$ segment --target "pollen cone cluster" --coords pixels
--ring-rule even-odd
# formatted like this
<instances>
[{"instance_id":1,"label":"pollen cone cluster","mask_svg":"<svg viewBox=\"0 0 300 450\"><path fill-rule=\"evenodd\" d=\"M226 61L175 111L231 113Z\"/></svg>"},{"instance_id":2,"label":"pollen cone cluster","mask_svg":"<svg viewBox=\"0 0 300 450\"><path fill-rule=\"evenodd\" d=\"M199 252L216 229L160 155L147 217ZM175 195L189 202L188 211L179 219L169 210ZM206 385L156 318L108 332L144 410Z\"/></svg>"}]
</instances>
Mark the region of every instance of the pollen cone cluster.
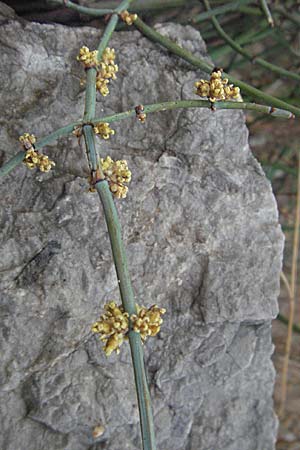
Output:
<instances>
[{"instance_id":1,"label":"pollen cone cluster","mask_svg":"<svg viewBox=\"0 0 300 450\"><path fill-rule=\"evenodd\" d=\"M97 64L97 56L98 52L97 50L91 51L90 51L88 47L84 46L82 48L81 46L79 53L77 57L77 60L83 63L85 67L86 68L95 67Z\"/></svg>"},{"instance_id":2,"label":"pollen cone cluster","mask_svg":"<svg viewBox=\"0 0 300 450\"><path fill-rule=\"evenodd\" d=\"M26 153L23 161L26 166L30 169L39 168L40 171L45 172L51 171L49 170L56 164L48 158L48 156L41 154L37 151L35 149L33 145L36 141L35 136L28 133L25 133L19 137L19 141L20 141Z\"/></svg>"},{"instance_id":3,"label":"pollen cone cluster","mask_svg":"<svg viewBox=\"0 0 300 450\"><path fill-rule=\"evenodd\" d=\"M121 19L128 25L131 26L137 18L137 14L131 14L126 10L120 14Z\"/></svg>"},{"instance_id":4,"label":"pollen cone cluster","mask_svg":"<svg viewBox=\"0 0 300 450\"><path fill-rule=\"evenodd\" d=\"M106 48L103 52L101 60L98 64L98 69L96 79L96 89L100 92L102 96L106 97L109 93L108 85L110 79L115 80L116 78L116 74L118 71L118 66L114 63L115 59L115 49Z\"/></svg>"},{"instance_id":5,"label":"pollen cone cluster","mask_svg":"<svg viewBox=\"0 0 300 450\"><path fill-rule=\"evenodd\" d=\"M228 84L229 79L222 79L222 69L216 69L211 73L210 80L201 80L195 83L196 90L196 94L202 97L206 97L212 102L220 100L226 100L237 99L240 94L240 90L238 87L234 87L232 84Z\"/></svg>"},{"instance_id":6,"label":"pollen cone cluster","mask_svg":"<svg viewBox=\"0 0 300 450\"><path fill-rule=\"evenodd\" d=\"M143 306L136 305L137 309L137 315L131 315L132 326L134 331L139 332L143 341L149 336L155 336L160 331L160 327L163 321L161 315L165 314L166 310L164 308L160 308L156 305L151 306L149 309Z\"/></svg>"},{"instance_id":7,"label":"pollen cone cluster","mask_svg":"<svg viewBox=\"0 0 300 450\"><path fill-rule=\"evenodd\" d=\"M97 71L96 80L96 89L100 92L102 96L107 96L109 93L108 84L111 79L116 80L116 74L118 71L118 67L115 63L115 50L108 47L103 51L102 56L100 60L98 60L98 50L90 51L88 47L84 46L80 49L77 60L83 63L84 67L87 69L94 67ZM84 85L83 81L81 81L81 85Z\"/></svg>"},{"instance_id":8,"label":"pollen cone cluster","mask_svg":"<svg viewBox=\"0 0 300 450\"><path fill-rule=\"evenodd\" d=\"M127 161L123 160L114 161L108 156L104 159L101 158L101 164L102 170L105 176L108 181L110 189L113 194L116 198L125 198L128 191L128 187L123 184L131 182L131 172L128 168Z\"/></svg>"},{"instance_id":9,"label":"pollen cone cluster","mask_svg":"<svg viewBox=\"0 0 300 450\"><path fill-rule=\"evenodd\" d=\"M128 313L125 313L123 308L121 305L117 306L115 302L112 301L104 306L106 312L100 316L100 320L93 324L92 328L92 332L100 334L100 339L105 343L103 349L107 357L114 351L116 351L118 355L120 351L120 347L124 340L125 335L128 331Z\"/></svg>"},{"instance_id":10,"label":"pollen cone cluster","mask_svg":"<svg viewBox=\"0 0 300 450\"><path fill-rule=\"evenodd\" d=\"M109 123L106 123L100 122L96 124L95 124L93 129L94 129L95 134L99 135L102 138L106 140L110 138L110 135L114 135L115 133L115 131L110 128Z\"/></svg>"},{"instance_id":11,"label":"pollen cone cluster","mask_svg":"<svg viewBox=\"0 0 300 450\"><path fill-rule=\"evenodd\" d=\"M129 316L121 305L117 306L115 302L111 301L104 306L105 313L101 315L99 320L93 324L92 331L100 335L100 340L104 342L103 350L107 356L111 355L115 350L117 354L120 352L120 347L126 338L129 331ZM160 330L161 325L163 321L160 315L165 314L166 310L155 305L154 305L147 309L147 307L136 305L137 313L130 316L130 323L131 321L133 331L140 333L143 343L148 336L155 336Z\"/></svg>"}]
</instances>

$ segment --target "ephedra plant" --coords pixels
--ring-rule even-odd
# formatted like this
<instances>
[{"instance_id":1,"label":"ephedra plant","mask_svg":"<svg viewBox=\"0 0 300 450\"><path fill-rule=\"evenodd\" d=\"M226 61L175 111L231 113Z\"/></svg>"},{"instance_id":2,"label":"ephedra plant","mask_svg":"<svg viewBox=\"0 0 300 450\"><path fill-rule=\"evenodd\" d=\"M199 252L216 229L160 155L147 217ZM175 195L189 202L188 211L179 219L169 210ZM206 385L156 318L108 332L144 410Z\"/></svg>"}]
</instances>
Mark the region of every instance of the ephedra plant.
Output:
<instances>
[{"instance_id":1,"label":"ephedra plant","mask_svg":"<svg viewBox=\"0 0 300 450\"><path fill-rule=\"evenodd\" d=\"M67 125L42 138L37 138L28 130L19 139L22 150L0 168L1 176L7 174L22 162L30 169L44 171L55 170L55 162L41 152L42 148L59 137L66 136L71 133L79 139L84 138L89 166L89 183L91 192L97 192L101 201L108 231L121 299L121 304L113 299L103 307L104 311L91 327L93 332L97 334L102 342L105 355L109 357L113 352L120 353L123 342L128 341L130 346L140 415L142 446L144 450L152 450L156 449L151 403L143 357L143 345L149 337L154 337L159 333L166 310L157 304L147 307L135 303L119 221L114 201L126 201L132 175L126 161L122 159L114 161L111 157L101 158L101 143L113 139L114 131L111 127L112 123L134 116L143 124L150 113L181 108L206 108L209 114L213 114L216 109L242 109L255 111L287 119L300 115L300 109L249 85L225 73L221 68L217 68L192 54L144 23L135 12L129 13L130 0L123 0L116 9L99 9L82 7L67 0L59 3L83 13L96 17L105 16L109 18L97 49L90 50L86 42L78 51L77 61L81 63L85 71L85 106L83 119ZM190 100L164 102L148 105L136 105L130 110L99 118L96 109L96 92L105 97L114 88L113 81L118 75L117 50L109 48L109 40L117 25L119 20L137 28L144 35L164 48L208 74L207 79L195 80L195 89ZM241 93L264 103L242 102ZM206 0L206 5L210 13L210 4ZM99 138L96 144L95 136Z\"/></svg>"}]
</instances>

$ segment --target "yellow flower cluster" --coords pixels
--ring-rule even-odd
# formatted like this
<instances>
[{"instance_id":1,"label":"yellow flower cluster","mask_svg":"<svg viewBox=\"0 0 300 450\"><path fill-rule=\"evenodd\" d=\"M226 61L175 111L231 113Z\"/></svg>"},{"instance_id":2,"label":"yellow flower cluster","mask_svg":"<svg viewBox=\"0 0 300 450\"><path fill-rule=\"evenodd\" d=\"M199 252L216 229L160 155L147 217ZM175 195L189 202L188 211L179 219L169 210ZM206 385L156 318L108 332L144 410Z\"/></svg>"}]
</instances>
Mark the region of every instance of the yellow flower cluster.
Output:
<instances>
[{"instance_id":1,"label":"yellow flower cluster","mask_svg":"<svg viewBox=\"0 0 300 450\"><path fill-rule=\"evenodd\" d=\"M111 191L116 198L125 198L128 191L128 187L123 184L131 182L131 172L128 168L127 161L123 160L113 161L108 155L105 160L101 158L101 167L106 179L108 180L109 186Z\"/></svg>"},{"instance_id":2,"label":"yellow flower cluster","mask_svg":"<svg viewBox=\"0 0 300 450\"><path fill-rule=\"evenodd\" d=\"M99 135L102 138L106 140L110 138L110 135L114 135L115 133L115 131L114 130L110 128L109 123L106 123L100 122L96 124L95 124L93 129L94 129L95 134Z\"/></svg>"},{"instance_id":3,"label":"yellow flower cluster","mask_svg":"<svg viewBox=\"0 0 300 450\"><path fill-rule=\"evenodd\" d=\"M127 334L129 330L129 317L128 313L124 312L122 305L117 306L115 302L111 301L104 306L105 313L101 315L99 320L92 325L92 331L100 335L100 340L105 343L103 349L107 357L114 351L119 354L121 345L127 338ZM166 310L155 305L152 306L148 309L143 306L136 305L137 313L130 316L130 320L133 327L133 331L140 333L143 343L148 336L155 336L160 331L160 327L163 321L160 315L165 314Z\"/></svg>"},{"instance_id":4,"label":"yellow flower cluster","mask_svg":"<svg viewBox=\"0 0 300 450\"><path fill-rule=\"evenodd\" d=\"M195 83L195 86L197 89L195 93L201 97L206 97L212 102L219 100L227 100L239 98L240 90L238 87L234 87L232 84L228 84L228 79L222 79L222 69L214 69L211 74L210 80L201 80Z\"/></svg>"},{"instance_id":5,"label":"yellow flower cluster","mask_svg":"<svg viewBox=\"0 0 300 450\"><path fill-rule=\"evenodd\" d=\"M32 134L31 136L29 133L25 133L19 137L19 141L20 141L24 148L24 149L28 149L32 148L36 141L36 137Z\"/></svg>"},{"instance_id":6,"label":"yellow flower cluster","mask_svg":"<svg viewBox=\"0 0 300 450\"><path fill-rule=\"evenodd\" d=\"M47 172L51 170L51 168L55 165L54 161L49 160L48 156L41 154L37 151L35 149L33 145L36 141L35 136L28 133L25 133L19 137L19 141L20 141L23 147L26 152L23 162L29 169L33 169L37 167L43 172Z\"/></svg>"},{"instance_id":7,"label":"yellow flower cluster","mask_svg":"<svg viewBox=\"0 0 300 450\"><path fill-rule=\"evenodd\" d=\"M108 47L103 51L102 57L100 61L98 61L98 50L90 51L88 47L84 46L80 49L77 60L82 62L85 68L95 67L97 71L96 80L96 89L100 92L102 96L107 96L109 92L108 85L110 79L116 79L116 74L118 71L118 66L114 63L115 59L115 50ZM81 85L85 84L81 79Z\"/></svg>"},{"instance_id":8,"label":"yellow flower cluster","mask_svg":"<svg viewBox=\"0 0 300 450\"><path fill-rule=\"evenodd\" d=\"M137 18L137 14L131 14L126 10L120 14L121 19L129 26L133 24L133 23Z\"/></svg>"},{"instance_id":9,"label":"yellow flower cluster","mask_svg":"<svg viewBox=\"0 0 300 450\"><path fill-rule=\"evenodd\" d=\"M54 165L55 167L55 165L54 161L50 160L47 155L40 154L32 148L32 149L27 150L23 161L28 168L31 169L38 167L40 171L45 172L49 172Z\"/></svg>"},{"instance_id":10,"label":"yellow flower cluster","mask_svg":"<svg viewBox=\"0 0 300 450\"><path fill-rule=\"evenodd\" d=\"M166 310L164 308L160 308L156 305L152 306L148 309L143 306L136 305L137 309L137 315L131 315L130 320L131 318L133 329L134 331L140 333L141 337L143 341L149 336L155 336L160 330L161 325L163 321L161 317L162 314L165 314Z\"/></svg>"},{"instance_id":11,"label":"yellow flower cluster","mask_svg":"<svg viewBox=\"0 0 300 450\"><path fill-rule=\"evenodd\" d=\"M115 49L106 48L103 52L101 60L98 64L98 69L96 79L96 89L100 92L102 96L106 97L109 93L108 85L110 79L115 80L116 78L116 74L118 71L118 66L114 63L115 59Z\"/></svg>"},{"instance_id":12,"label":"yellow flower cluster","mask_svg":"<svg viewBox=\"0 0 300 450\"><path fill-rule=\"evenodd\" d=\"M97 64L97 58L98 52L97 50L91 51L90 51L88 47L84 46L82 48L81 46L79 53L77 57L77 60L83 63L86 68L95 67Z\"/></svg>"},{"instance_id":13,"label":"yellow flower cluster","mask_svg":"<svg viewBox=\"0 0 300 450\"><path fill-rule=\"evenodd\" d=\"M126 313L121 305L117 306L115 302L112 301L104 306L106 312L100 316L100 320L93 324L92 331L100 334L100 339L105 343L103 349L107 357L115 350L118 354L120 351L120 347L124 340L125 335L128 331L129 324L128 319L128 313Z\"/></svg>"}]
</instances>

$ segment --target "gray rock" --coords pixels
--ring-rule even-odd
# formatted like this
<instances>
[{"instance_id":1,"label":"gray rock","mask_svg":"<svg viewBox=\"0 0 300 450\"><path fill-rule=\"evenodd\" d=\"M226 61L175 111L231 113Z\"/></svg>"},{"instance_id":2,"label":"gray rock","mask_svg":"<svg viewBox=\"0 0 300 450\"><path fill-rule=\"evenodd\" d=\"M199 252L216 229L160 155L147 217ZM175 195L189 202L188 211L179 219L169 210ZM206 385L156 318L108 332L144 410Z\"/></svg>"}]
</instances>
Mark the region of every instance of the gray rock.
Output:
<instances>
[{"instance_id":1,"label":"gray rock","mask_svg":"<svg viewBox=\"0 0 300 450\"><path fill-rule=\"evenodd\" d=\"M112 125L117 134L108 142L99 142L102 154L127 159L134 176L128 198L117 202L137 302L150 306L154 302L168 309L160 336L147 342L145 353L153 402L158 450L273 450L277 423L273 411L272 394L274 379L270 322L276 315L283 240L271 187L248 147L248 134L242 113L235 111L216 111L190 109L149 114L144 126L134 118ZM43 149L56 163L56 169L47 174L27 170L23 164L1 181L1 332L1 450L132 450L141 448L137 406L129 348L124 344L120 355L106 359L99 341L89 330L107 300L120 298L105 224L97 195L88 192L86 155L83 147L70 135ZM1 102L2 118L0 148L3 162L18 151L18 136L27 130L41 138L60 126L83 117L84 91L78 83L84 72L74 57L83 43L94 49L99 39L99 31L87 27L78 29L19 21L1 5ZM120 72L107 98L98 98L97 116L124 110L139 104L193 97L193 82L204 75L134 32L114 34L111 45L116 50ZM206 56L205 45L198 32L190 27L168 24L159 27L160 31L174 39L195 54ZM91 432L97 424L105 427L105 433L95 440Z\"/></svg>"}]
</instances>

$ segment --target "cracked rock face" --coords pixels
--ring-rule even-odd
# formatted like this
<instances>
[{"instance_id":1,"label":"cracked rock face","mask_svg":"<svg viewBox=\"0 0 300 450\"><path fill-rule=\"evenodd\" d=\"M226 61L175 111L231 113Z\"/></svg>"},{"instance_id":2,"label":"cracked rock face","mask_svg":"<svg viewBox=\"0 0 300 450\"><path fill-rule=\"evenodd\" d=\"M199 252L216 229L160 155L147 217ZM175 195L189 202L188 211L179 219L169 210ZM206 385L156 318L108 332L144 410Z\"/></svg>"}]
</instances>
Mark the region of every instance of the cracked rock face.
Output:
<instances>
[{"instance_id":1,"label":"cracked rock face","mask_svg":"<svg viewBox=\"0 0 300 450\"><path fill-rule=\"evenodd\" d=\"M277 221L277 211L270 185L250 151L243 114L237 111L216 111L190 109L149 114L145 125L131 118L112 125L116 132L109 142L100 142L102 155L127 160L134 176L127 199L117 202L137 302L149 306L155 302L168 310L158 338L148 340L144 351L153 402L158 450L274 450L276 426L272 400L274 370L270 360L272 349L270 322L276 315L283 238ZM133 450L141 448L138 415L129 347L123 344L120 355L106 358L97 339L90 331L91 324L98 318L104 303L112 299L119 301L118 287L105 224L97 195L88 192L86 158L83 145L70 135L47 147L42 151L57 163L54 171L46 174L28 170L23 164L1 182L1 323L0 416L1 426L0 449L5 450ZM18 152L18 136L24 132L33 133L39 138L64 125L82 118L85 93L78 83L84 72L75 58L82 44L95 48L99 39L99 31L85 27L80 29L18 21L8 8L1 5L1 102L2 117L0 147L2 162ZM194 98L193 82L204 75L147 40L135 31L114 34L111 45L115 48L120 69L117 80L110 84L110 96L97 99L97 117L125 110L141 103ZM190 27L168 24L158 29L195 54L206 56L206 50L199 33ZM104 433L95 439L92 434L95 426L104 426Z\"/></svg>"}]
</instances>

